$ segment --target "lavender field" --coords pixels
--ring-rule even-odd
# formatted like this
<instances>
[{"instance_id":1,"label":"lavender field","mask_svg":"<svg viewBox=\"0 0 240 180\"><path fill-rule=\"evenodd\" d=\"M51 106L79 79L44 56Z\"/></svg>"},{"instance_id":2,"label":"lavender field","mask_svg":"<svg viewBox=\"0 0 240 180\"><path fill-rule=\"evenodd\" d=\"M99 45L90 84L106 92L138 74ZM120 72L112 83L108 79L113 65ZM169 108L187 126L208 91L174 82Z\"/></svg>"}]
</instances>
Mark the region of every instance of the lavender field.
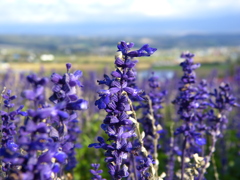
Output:
<instances>
[{"instance_id":1,"label":"lavender field","mask_svg":"<svg viewBox=\"0 0 240 180\"><path fill-rule=\"evenodd\" d=\"M151 55L158 52L157 47L145 44L136 49L133 43L121 41L112 52L112 62L108 67L99 71L80 69L76 69L74 63L66 63L64 72L60 71L49 72L44 70L28 73L14 73L10 70L1 75L1 121L0 144L1 179L14 180L86 180L90 179L97 180L111 179L116 180L124 179L129 180L202 180L206 179L211 180L236 180L240 179L239 167L240 163L240 140L240 67L237 63L231 68L231 72L222 72L217 69L200 74L201 64L194 60L196 57L190 52L184 52L180 54L181 62L174 72L171 78L162 75L158 69L148 69L144 76L139 76L138 67L141 63L141 57L147 58L151 61Z\"/></svg>"}]
</instances>

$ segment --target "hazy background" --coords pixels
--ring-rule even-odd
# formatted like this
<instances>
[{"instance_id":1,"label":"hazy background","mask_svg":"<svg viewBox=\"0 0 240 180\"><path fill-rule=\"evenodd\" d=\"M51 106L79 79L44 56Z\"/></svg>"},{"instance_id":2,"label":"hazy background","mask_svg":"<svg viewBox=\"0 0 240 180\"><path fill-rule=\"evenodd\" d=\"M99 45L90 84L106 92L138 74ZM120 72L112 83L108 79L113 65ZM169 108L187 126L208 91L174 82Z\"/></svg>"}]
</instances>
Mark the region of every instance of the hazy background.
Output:
<instances>
[{"instance_id":1,"label":"hazy background","mask_svg":"<svg viewBox=\"0 0 240 180\"><path fill-rule=\"evenodd\" d=\"M139 66L140 69L146 69L152 67L157 69L177 65L179 62L179 56L182 51L188 50L196 54L196 60L203 63L223 65L223 67L230 62L234 65L239 62L240 52L240 0L150 0L146 1L138 0L89 0L85 1L79 0L2 0L0 3L0 60L2 63L1 67L3 71L10 67L16 70L21 70L38 69L40 65L48 64L47 68L58 67L62 67L65 62L71 62L80 67L84 66L85 69L102 69L107 65L112 63L112 58L116 50L116 44L121 40L136 42L136 48L139 48L142 44L147 43L154 47L158 48L158 52L149 60L143 60Z\"/></svg>"}]
</instances>

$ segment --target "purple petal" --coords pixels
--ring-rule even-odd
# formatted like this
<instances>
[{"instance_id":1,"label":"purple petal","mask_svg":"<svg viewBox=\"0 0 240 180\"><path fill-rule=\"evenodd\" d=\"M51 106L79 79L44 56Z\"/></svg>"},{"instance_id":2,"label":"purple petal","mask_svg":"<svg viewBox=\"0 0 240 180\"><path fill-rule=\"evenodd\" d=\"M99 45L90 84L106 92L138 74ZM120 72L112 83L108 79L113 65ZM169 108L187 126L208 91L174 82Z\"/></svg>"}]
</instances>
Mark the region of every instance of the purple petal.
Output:
<instances>
[{"instance_id":1,"label":"purple petal","mask_svg":"<svg viewBox=\"0 0 240 180\"><path fill-rule=\"evenodd\" d=\"M79 99L78 101L72 103L68 103L66 107L68 110L84 110L88 108L88 101L87 101L83 99Z\"/></svg>"},{"instance_id":2,"label":"purple petal","mask_svg":"<svg viewBox=\"0 0 240 180\"><path fill-rule=\"evenodd\" d=\"M82 76L82 71L78 70L73 73L77 78L78 78Z\"/></svg>"},{"instance_id":3,"label":"purple petal","mask_svg":"<svg viewBox=\"0 0 240 180\"><path fill-rule=\"evenodd\" d=\"M67 156L64 152L60 151L58 152L57 152L54 156L59 163L61 163L65 162L65 161L67 157Z\"/></svg>"},{"instance_id":4,"label":"purple petal","mask_svg":"<svg viewBox=\"0 0 240 180\"><path fill-rule=\"evenodd\" d=\"M52 170L55 174L56 173L60 172L61 168L59 163L55 163L53 167L52 166Z\"/></svg>"},{"instance_id":5,"label":"purple petal","mask_svg":"<svg viewBox=\"0 0 240 180\"><path fill-rule=\"evenodd\" d=\"M114 77L121 78L121 73L117 72L118 71L114 71L110 74Z\"/></svg>"}]
</instances>

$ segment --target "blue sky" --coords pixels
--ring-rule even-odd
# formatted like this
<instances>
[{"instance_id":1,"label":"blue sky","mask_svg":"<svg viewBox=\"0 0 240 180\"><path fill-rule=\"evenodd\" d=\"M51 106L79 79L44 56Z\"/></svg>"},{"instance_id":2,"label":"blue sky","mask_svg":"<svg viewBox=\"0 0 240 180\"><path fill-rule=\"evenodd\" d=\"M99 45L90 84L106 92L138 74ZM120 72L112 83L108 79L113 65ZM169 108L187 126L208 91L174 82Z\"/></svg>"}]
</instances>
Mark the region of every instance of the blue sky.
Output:
<instances>
[{"instance_id":1,"label":"blue sky","mask_svg":"<svg viewBox=\"0 0 240 180\"><path fill-rule=\"evenodd\" d=\"M0 0L0 33L13 33L64 34L79 34L94 35L109 34L113 35L118 34L122 35L133 34L177 34L200 33L240 33L240 0L117 0L29 0Z\"/></svg>"}]
</instances>

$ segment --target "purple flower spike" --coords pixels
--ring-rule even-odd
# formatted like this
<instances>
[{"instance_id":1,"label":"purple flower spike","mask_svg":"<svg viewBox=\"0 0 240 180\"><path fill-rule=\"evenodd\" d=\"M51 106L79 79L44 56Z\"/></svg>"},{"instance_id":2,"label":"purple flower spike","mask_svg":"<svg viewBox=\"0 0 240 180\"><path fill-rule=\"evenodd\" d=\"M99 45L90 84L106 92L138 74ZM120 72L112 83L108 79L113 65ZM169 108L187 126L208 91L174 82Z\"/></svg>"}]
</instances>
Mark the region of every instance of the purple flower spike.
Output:
<instances>
[{"instance_id":1,"label":"purple flower spike","mask_svg":"<svg viewBox=\"0 0 240 180\"><path fill-rule=\"evenodd\" d=\"M83 87L79 79L82 75L82 71L78 70L73 73L68 72L71 68L71 63L66 63L67 72L62 76L58 74L53 73L51 77L51 81L55 84L52 89L53 93L49 100L55 104L56 104L56 107L47 110L46 113L50 114L53 119L55 120L58 125L56 128L52 127L50 131L50 135L55 141L59 141L62 150L61 157L59 153L55 156L56 160L60 163L66 162L64 169L68 171L72 170L77 164L75 148L79 147L76 142L80 132L81 132L77 124L79 122L77 119L77 114L75 111L88 109L88 101L81 99L77 96L77 87ZM57 165L54 171L58 171Z\"/></svg>"},{"instance_id":2,"label":"purple flower spike","mask_svg":"<svg viewBox=\"0 0 240 180\"><path fill-rule=\"evenodd\" d=\"M136 78L136 73L134 70L135 65L139 61L133 60L133 57L149 56L157 50L155 48L151 48L147 45L145 45L140 49L136 51L130 51L134 44L122 41L118 45L118 51L121 51L124 56L122 57L117 57L115 60L116 70L111 73L112 78L104 74L104 80L97 81L99 82L97 83L106 85L109 89L99 90L98 93L100 98L96 100L95 105L100 109L105 109L107 115L103 121L101 127L109 137L108 140L112 142L109 145L103 138L99 137L98 138L99 143L94 143L89 145L89 147L100 148L105 149L105 162L107 162L109 173L112 177L112 179L119 179L124 178L129 176L128 157L132 148L132 144L131 139L137 136L135 132L135 128L134 125L136 118L133 114L133 109L131 106L130 99L145 100L141 97L143 92L143 91L136 88L132 86L133 82Z\"/></svg>"},{"instance_id":3,"label":"purple flower spike","mask_svg":"<svg viewBox=\"0 0 240 180\"><path fill-rule=\"evenodd\" d=\"M1 117L0 122L1 120L0 129L0 137L1 135L0 141L1 167L1 171L5 171L6 175L9 176L10 171L17 166L14 165L17 163L21 163L21 161L18 157L19 149L19 144L15 142L15 137L17 133L16 131L17 123L20 119L20 116L25 116L27 112L20 111L22 110L24 106L22 104L18 109L14 110L10 108L14 108L14 104L11 102L17 98L17 96L13 95L11 95L11 90L8 90L6 93L1 95L4 100L3 102L4 104L3 108L7 109L7 111L6 112L1 110L0 113Z\"/></svg>"},{"instance_id":4,"label":"purple flower spike","mask_svg":"<svg viewBox=\"0 0 240 180\"><path fill-rule=\"evenodd\" d=\"M204 137L202 132L201 127L203 127L203 109L206 108L206 98L208 97L208 93L206 87L206 82L202 81L198 87L196 84L196 76L194 70L201 66L198 64L194 64L194 54L188 53L181 53L181 58L186 58L181 64L184 75L182 77L180 82L181 86L179 88L179 94L173 102L173 104L178 105L178 113L182 121L183 119L183 124L175 130L174 135L176 136L182 134L184 138L182 148L182 160L186 157L192 157L193 154L198 153L198 154L202 152L201 146L205 145L206 141ZM185 168L185 163L183 160L181 163L181 178L182 180ZM186 147L188 143L191 147Z\"/></svg>"}]
</instances>

